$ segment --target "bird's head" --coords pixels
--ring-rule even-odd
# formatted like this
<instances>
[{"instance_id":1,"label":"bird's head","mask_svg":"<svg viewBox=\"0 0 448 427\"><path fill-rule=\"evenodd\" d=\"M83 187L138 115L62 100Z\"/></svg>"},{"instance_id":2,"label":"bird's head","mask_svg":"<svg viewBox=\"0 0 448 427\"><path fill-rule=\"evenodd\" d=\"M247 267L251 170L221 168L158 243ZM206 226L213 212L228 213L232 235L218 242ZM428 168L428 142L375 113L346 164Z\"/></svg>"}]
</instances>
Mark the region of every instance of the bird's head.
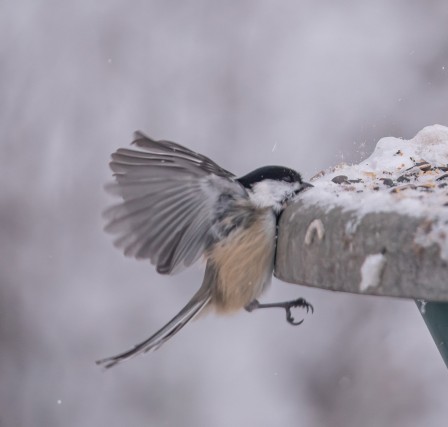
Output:
<instances>
[{"instance_id":1,"label":"bird's head","mask_svg":"<svg viewBox=\"0 0 448 427\"><path fill-rule=\"evenodd\" d=\"M259 207L271 207L276 214L280 213L285 206L285 204L296 196L300 192L304 189L312 186L311 184L303 182L300 174L292 169L280 166L266 166L255 170L237 180L248 190L251 201Z\"/></svg>"}]
</instances>

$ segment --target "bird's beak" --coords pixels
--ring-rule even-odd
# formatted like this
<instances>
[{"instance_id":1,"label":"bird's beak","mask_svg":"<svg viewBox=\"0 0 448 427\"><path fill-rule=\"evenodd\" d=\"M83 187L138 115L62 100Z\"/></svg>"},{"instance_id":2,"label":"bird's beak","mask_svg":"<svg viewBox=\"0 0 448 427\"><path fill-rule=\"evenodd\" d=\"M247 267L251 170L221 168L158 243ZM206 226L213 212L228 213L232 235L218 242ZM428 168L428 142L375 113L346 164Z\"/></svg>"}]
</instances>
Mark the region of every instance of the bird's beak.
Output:
<instances>
[{"instance_id":1,"label":"bird's beak","mask_svg":"<svg viewBox=\"0 0 448 427\"><path fill-rule=\"evenodd\" d=\"M302 182L301 187L302 189L311 188L309 187L314 187L313 185L307 182Z\"/></svg>"},{"instance_id":2,"label":"bird's beak","mask_svg":"<svg viewBox=\"0 0 448 427\"><path fill-rule=\"evenodd\" d=\"M300 187L296 193L296 194L303 191L304 190L308 189L309 188L314 187L313 185L307 182L302 182Z\"/></svg>"},{"instance_id":3,"label":"bird's beak","mask_svg":"<svg viewBox=\"0 0 448 427\"><path fill-rule=\"evenodd\" d=\"M300 193L304 190L305 190L309 188L314 186L310 183L304 182L303 181L298 189L294 191L294 195L291 197L294 198Z\"/></svg>"}]
</instances>

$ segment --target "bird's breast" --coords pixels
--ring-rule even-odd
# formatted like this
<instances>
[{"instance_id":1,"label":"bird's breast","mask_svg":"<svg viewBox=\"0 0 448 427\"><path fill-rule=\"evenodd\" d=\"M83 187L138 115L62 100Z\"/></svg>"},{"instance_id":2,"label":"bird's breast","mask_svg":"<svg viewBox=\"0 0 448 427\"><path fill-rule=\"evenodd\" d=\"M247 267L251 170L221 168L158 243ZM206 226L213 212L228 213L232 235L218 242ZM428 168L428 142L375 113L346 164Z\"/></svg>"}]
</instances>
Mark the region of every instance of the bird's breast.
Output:
<instances>
[{"instance_id":1,"label":"bird's breast","mask_svg":"<svg viewBox=\"0 0 448 427\"><path fill-rule=\"evenodd\" d=\"M238 227L226 238L216 244L210 251L207 257L208 261L215 271L214 280L210 285L212 289L212 304L219 312L226 312L238 310L246 306L252 301L260 296L264 289L270 284L273 268L275 249L276 219L272 209L260 209L255 212L255 218L248 227Z\"/></svg>"}]
</instances>

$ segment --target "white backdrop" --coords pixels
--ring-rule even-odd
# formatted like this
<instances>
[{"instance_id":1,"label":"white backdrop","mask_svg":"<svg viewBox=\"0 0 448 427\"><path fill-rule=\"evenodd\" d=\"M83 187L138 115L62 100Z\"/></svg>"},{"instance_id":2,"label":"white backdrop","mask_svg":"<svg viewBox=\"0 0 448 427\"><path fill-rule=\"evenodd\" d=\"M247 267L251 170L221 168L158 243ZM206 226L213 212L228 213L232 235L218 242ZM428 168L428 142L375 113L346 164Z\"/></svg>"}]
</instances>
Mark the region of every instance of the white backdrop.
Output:
<instances>
[{"instance_id":1,"label":"white backdrop","mask_svg":"<svg viewBox=\"0 0 448 427\"><path fill-rule=\"evenodd\" d=\"M209 316L192 324L162 349L103 373L93 361L124 350L146 337L172 317L202 282L202 266L173 277L159 277L149 264L124 258L102 230L101 210L110 203L101 186L111 178L107 166L110 152L129 143L137 128L156 138L172 139L207 155L239 176L264 164L283 164L301 171L306 178L340 161L361 161L381 136L411 137L427 124L448 124L448 4L445 0L360 2L243 0L222 2L202 0L180 1L84 0L59 2L50 0L0 1L0 326L0 426L251 426L444 426L448 417L446 369L413 302L344 295L284 284L276 280L264 301L304 296L315 305L315 315L307 317L302 327L290 327L280 312L243 313L227 318Z\"/></svg>"}]
</instances>

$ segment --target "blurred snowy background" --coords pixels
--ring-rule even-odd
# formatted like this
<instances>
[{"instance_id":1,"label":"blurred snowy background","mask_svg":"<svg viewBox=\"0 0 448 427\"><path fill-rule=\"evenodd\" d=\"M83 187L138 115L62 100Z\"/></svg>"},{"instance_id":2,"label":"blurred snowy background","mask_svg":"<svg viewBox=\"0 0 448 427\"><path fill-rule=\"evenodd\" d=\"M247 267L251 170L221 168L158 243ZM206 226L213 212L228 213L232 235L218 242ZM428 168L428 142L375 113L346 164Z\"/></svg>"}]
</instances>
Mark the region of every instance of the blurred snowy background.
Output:
<instances>
[{"instance_id":1,"label":"blurred snowy background","mask_svg":"<svg viewBox=\"0 0 448 427\"><path fill-rule=\"evenodd\" d=\"M0 233L0 426L240 426L445 426L448 417L446 369L413 302L337 294L274 282L264 301L305 296L317 309L299 328L289 326L280 312L241 313L230 318L208 317L192 324L161 350L103 373L93 361L124 350L147 337L176 313L202 282L201 265L174 277L159 277L149 264L125 258L102 230L101 211L111 202L101 186L111 178L107 165L111 151L128 145L136 128L156 138L171 139L207 155L238 175L265 164L283 164L301 171L306 178L339 161L357 162L370 153L376 141L383 136L411 137L427 124L448 124L448 3L444 0L363 2L242 0L236 1L113 0L104 1L4 0L0 2Z\"/></svg>"}]
</instances>

